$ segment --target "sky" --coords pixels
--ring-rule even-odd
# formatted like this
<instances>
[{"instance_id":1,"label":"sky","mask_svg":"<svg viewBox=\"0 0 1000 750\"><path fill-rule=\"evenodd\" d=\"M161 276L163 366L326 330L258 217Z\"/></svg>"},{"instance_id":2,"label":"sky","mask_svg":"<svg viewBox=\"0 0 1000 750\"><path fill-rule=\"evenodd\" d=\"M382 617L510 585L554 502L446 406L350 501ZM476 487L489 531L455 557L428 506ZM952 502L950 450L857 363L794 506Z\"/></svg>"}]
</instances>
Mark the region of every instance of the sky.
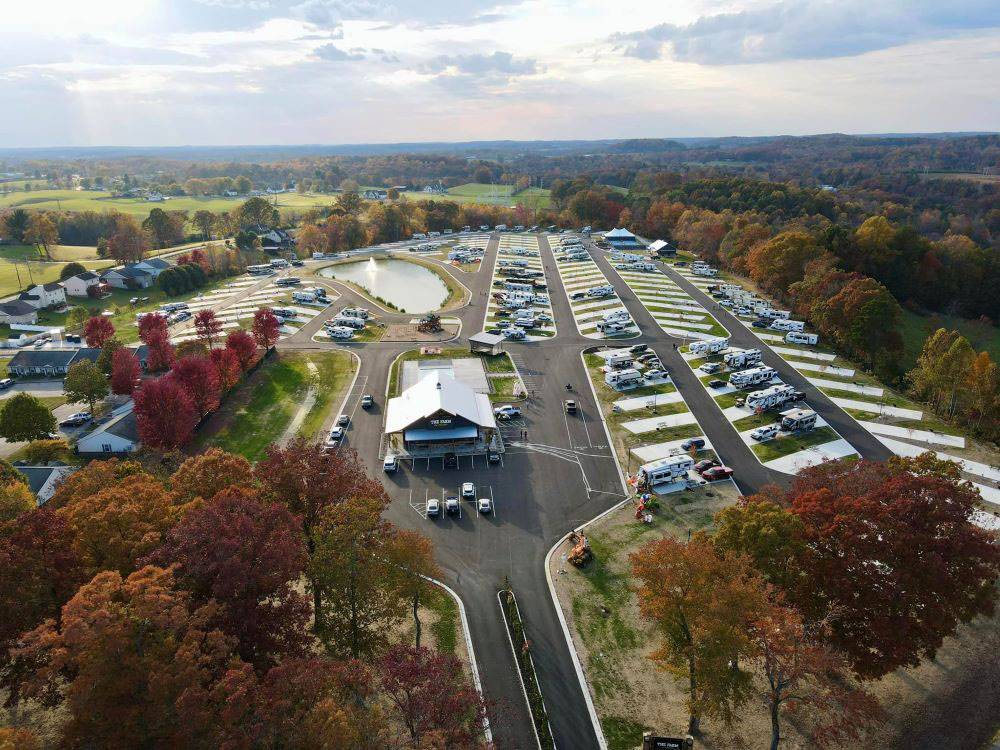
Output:
<instances>
[{"instance_id":1,"label":"sky","mask_svg":"<svg viewBox=\"0 0 1000 750\"><path fill-rule=\"evenodd\" d=\"M1000 130L1000 0L523 0L57 0L32 0L4 6L0 35L0 147L377 143L381 142L615 138Z\"/></svg>"}]
</instances>

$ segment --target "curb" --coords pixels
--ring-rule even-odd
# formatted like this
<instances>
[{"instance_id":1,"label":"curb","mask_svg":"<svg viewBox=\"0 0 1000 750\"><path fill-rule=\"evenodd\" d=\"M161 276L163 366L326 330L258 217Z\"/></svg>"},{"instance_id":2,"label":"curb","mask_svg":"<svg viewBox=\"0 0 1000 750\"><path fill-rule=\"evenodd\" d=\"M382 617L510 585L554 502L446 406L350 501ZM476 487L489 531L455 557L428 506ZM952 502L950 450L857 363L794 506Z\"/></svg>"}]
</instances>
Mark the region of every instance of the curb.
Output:
<instances>
[{"instance_id":1,"label":"curb","mask_svg":"<svg viewBox=\"0 0 1000 750\"><path fill-rule=\"evenodd\" d=\"M530 700L529 700L517 655L516 649L513 642L508 621L500 597L503 592L498 590L496 594L501 617L511 650L511 654L514 661L514 665L521 687L532 728L539 750L541 750L541 744L536 725L532 714ZM515 607L517 607L516 598L511 590L507 592L513 597ZM535 675L536 684L540 685L537 676L537 671ZM531 661L533 673L534 671L534 660ZM541 697L543 708L544 706L544 697ZM553 737L553 747L555 747L555 742ZM550 726L550 737L552 735ZM520 617L519 607L518 612Z\"/></svg>"}]
</instances>

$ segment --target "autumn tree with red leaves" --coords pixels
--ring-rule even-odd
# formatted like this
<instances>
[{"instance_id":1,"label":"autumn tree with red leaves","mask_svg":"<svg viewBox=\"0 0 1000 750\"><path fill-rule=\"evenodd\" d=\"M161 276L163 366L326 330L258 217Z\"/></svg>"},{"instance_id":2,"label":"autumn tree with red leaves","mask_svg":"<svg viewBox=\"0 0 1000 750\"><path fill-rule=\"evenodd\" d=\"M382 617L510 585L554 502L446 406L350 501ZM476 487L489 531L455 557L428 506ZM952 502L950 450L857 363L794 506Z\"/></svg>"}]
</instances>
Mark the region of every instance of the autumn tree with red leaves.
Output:
<instances>
[{"instance_id":1,"label":"autumn tree with red leaves","mask_svg":"<svg viewBox=\"0 0 1000 750\"><path fill-rule=\"evenodd\" d=\"M199 417L203 418L218 408L220 402L221 390L219 378L216 368L211 359L205 356L191 355L182 358L175 362L167 378L181 386L190 398Z\"/></svg>"},{"instance_id":2,"label":"autumn tree with red leaves","mask_svg":"<svg viewBox=\"0 0 1000 750\"><path fill-rule=\"evenodd\" d=\"M114 326L109 318L103 315L97 315L89 318L84 325L84 336L89 347L98 348L103 347L106 342L114 336L115 332Z\"/></svg>"},{"instance_id":3,"label":"autumn tree with red leaves","mask_svg":"<svg viewBox=\"0 0 1000 750\"><path fill-rule=\"evenodd\" d=\"M271 348L277 341L280 335L280 330L281 324L272 311L268 308L260 308L255 312L252 327L252 335L257 343L265 352Z\"/></svg>"},{"instance_id":4,"label":"autumn tree with red leaves","mask_svg":"<svg viewBox=\"0 0 1000 750\"><path fill-rule=\"evenodd\" d=\"M283 656L304 656L308 642L307 627L311 612L308 598L292 587L304 571L307 557L300 524L282 505L261 503L255 491L244 488L224 489L206 503L189 511L168 534L163 544L147 561L164 566L175 564L178 584L192 592L195 604L206 604L213 600L220 606L211 623L234 638L241 658L261 669L272 666Z\"/></svg>"},{"instance_id":5,"label":"autumn tree with red leaves","mask_svg":"<svg viewBox=\"0 0 1000 750\"><path fill-rule=\"evenodd\" d=\"M241 369L245 372L253 365L257 358L257 344L253 337L245 331L241 329L236 329L228 334L226 341L226 349L231 350L236 356L239 362Z\"/></svg>"},{"instance_id":6,"label":"autumn tree with red leaves","mask_svg":"<svg viewBox=\"0 0 1000 750\"><path fill-rule=\"evenodd\" d=\"M153 312L144 314L138 321L139 337L142 342L148 344L160 333L164 334L168 334L168 326L166 318L158 313Z\"/></svg>"},{"instance_id":7,"label":"autumn tree with red leaves","mask_svg":"<svg viewBox=\"0 0 1000 750\"><path fill-rule=\"evenodd\" d=\"M122 348L115 351L112 357L112 371L110 381L112 392L119 395L126 395L131 396L137 386L142 374L141 364L131 349Z\"/></svg>"},{"instance_id":8,"label":"autumn tree with red leaves","mask_svg":"<svg viewBox=\"0 0 1000 750\"><path fill-rule=\"evenodd\" d=\"M242 371L236 354L229 348L211 349L209 356L216 370L220 386L224 392L229 390L239 382L242 376Z\"/></svg>"},{"instance_id":9,"label":"autumn tree with red leaves","mask_svg":"<svg viewBox=\"0 0 1000 750\"><path fill-rule=\"evenodd\" d=\"M162 377L156 380L147 380L133 395L135 411L139 435L145 446L160 450L173 450L185 445L191 439L195 427L199 420L199 413L185 388L169 377Z\"/></svg>"},{"instance_id":10,"label":"autumn tree with red leaves","mask_svg":"<svg viewBox=\"0 0 1000 750\"><path fill-rule=\"evenodd\" d=\"M900 667L914 666L934 655L944 639L960 624L994 611L1000 552L992 534L970 522L980 497L974 486L960 479L957 466L926 456L913 459L894 459L887 464L865 461L847 465L832 462L809 468L796 478L788 495L792 510L802 520L804 547L799 563L808 580L790 595L811 622L830 618L830 642L846 654L856 674L875 679Z\"/></svg>"},{"instance_id":11,"label":"autumn tree with red leaves","mask_svg":"<svg viewBox=\"0 0 1000 750\"><path fill-rule=\"evenodd\" d=\"M147 362L147 367L150 372L162 372L169 369L175 361L174 349L166 332L154 331L149 334L147 345L148 349Z\"/></svg>"},{"instance_id":12,"label":"autumn tree with red leaves","mask_svg":"<svg viewBox=\"0 0 1000 750\"><path fill-rule=\"evenodd\" d=\"M214 310L207 308L196 312L194 319L194 325L198 338L210 349L212 349L215 341L222 332L222 323L217 317Z\"/></svg>"},{"instance_id":13,"label":"autumn tree with red leaves","mask_svg":"<svg viewBox=\"0 0 1000 750\"><path fill-rule=\"evenodd\" d=\"M472 748L482 747L486 706L481 696L464 674L459 660L451 655L431 651L425 648L414 648L398 645L389 649L378 663L378 675L379 683L396 716L405 728L408 747L419 748L430 746Z\"/></svg>"}]
</instances>

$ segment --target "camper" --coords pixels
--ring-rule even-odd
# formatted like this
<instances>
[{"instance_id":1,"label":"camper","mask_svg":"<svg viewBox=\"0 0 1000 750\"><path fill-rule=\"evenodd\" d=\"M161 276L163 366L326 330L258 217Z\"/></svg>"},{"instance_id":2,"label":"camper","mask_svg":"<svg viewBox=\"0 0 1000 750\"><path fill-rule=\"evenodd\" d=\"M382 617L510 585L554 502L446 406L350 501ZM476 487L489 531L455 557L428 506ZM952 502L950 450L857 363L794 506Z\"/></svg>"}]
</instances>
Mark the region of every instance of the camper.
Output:
<instances>
[{"instance_id":1,"label":"camper","mask_svg":"<svg viewBox=\"0 0 1000 750\"><path fill-rule=\"evenodd\" d=\"M340 315L360 318L366 321L369 317L369 312L367 308L346 308L341 311Z\"/></svg>"},{"instance_id":2,"label":"camper","mask_svg":"<svg viewBox=\"0 0 1000 750\"><path fill-rule=\"evenodd\" d=\"M567 237L560 240L560 244L562 247L573 246L580 246L582 243L579 237Z\"/></svg>"},{"instance_id":3,"label":"camper","mask_svg":"<svg viewBox=\"0 0 1000 750\"><path fill-rule=\"evenodd\" d=\"M610 386L619 390L638 385L642 382L643 377L639 371L633 368L627 368L619 370L614 370L610 371L605 374L605 382Z\"/></svg>"},{"instance_id":4,"label":"camper","mask_svg":"<svg viewBox=\"0 0 1000 750\"><path fill-rule=\"evenodd\" d=\"M277 286L293 286L301 284L301 279L298 277L290 276L277 279L274 283L276 287Z\"/></svg>"},{"instance_id":5,"label":"camper","mask_svg":"<svg viewBox=\"0 0 1000 750\"><path fill-rule=\"evenodd\" d=\"M325 302L325 295L319 295L316 289L305 289L301 290L296 290L292 295L292 300L295 302L306 303Z\"/></svg>"},{"instance_id":6,"label":"camper","mask_svg":"<svg viewBox=\"0 0 1000 750\"><path fill-rule=\"evenodd\" d=\"M337 327L346 327L358 330L364 329L366 324L362 318L343 315L338 315L331 320L332 324Z\"/></svg>"},{"instance_id":7,"label":"camper","mask_svg":"<svg viewBox=\"0 0 1000 750\"><path fill-rule=\"evenodd\" d=\"M786 319L775 319L769 326L770 330L785 331L804 332L804 322Z\"/></svg>"},{"instance_id":8,"label":"camper","mask_svg":"<svg viewBox=\"0 0 1000 750\"><path fill-rule=\"evenodd\" d=\"M617 369L631 366L633 362L633 358L632 354L626 351L619 351L608 356L605 361L610 368Z\"/></svg>"},{"instance_id":9,"label":"camper","mask_svg":"<svg viewBox=\"0 0 1000 750\"><path fill-rule=\"evenodd\" d=\"M776 423L755 428L755 429L750 432L750 437L755 440L762 442L774 438L777 434L779 430L779 425Z\"/></svg>"},{"instance_id":10,"label":"camper","mask_svg":"<svg viewBox=\"0 0 1000 750\"><path fill-rule=\"evenodd\" d=\"M427 239L427 234L425 233L415 233L412 235L412 239L417 240L422 240Z\"/></svg>"},{"instance_id":11,"label":"camper","mask_svg":"<svg viewBox=\"0 0 1000 750\"><path fill-rule=\"evenodd\" d=\"M747 388L769 382L778 373L773 368L761 365L759 366L733 373L730 377L729 382L733 387L740 388Z\"/></svg>"},{"instance_id":12,"label":"camper","mask_svg":"<svg viewBox=\"0 0 1000 750\"><path fill-rule=\"evenodd\" d=\"M653 486L659 484L670 483L684 479L693 467L695 462L693 458L684 454L659 459L641 466L637 469L639 482L649 486Z\"/></svg>"},{"instance_id":13,"label":"camper","mask_svg":"<svg viewBox=\"0 0 1000 750\"><path fill-rule=\"evenodd\" d=\"M596 328L606 335L613 335L624 332L628 326L628 322L614 321L597 321Z\"/></svg>"},{"instance_id":14,"label":"camper","mask_svg":"<svg viewBox=\"0 0 1000 750\"><path fill-rule=\"evenodd\" d=\"M813 333L806 333L798 331L789 331L785 336L785 341L789 343L813 346L818 345L818 335Z\"/></svg>"},{"instance_id":15,"label":"camper","mask_svg":"<svg viewBox=\"0 0 1000 750\"><path fill-rule=\"evenodd\" d=\"M757 349L751 349L728 353L724 357L725 364L732 370L737 370L760 364L762 361L762 352Z\"/></svg>"},{"instance_id":16,"label":"camper","mask_svg":"<svg viewBox=\"0 0 1000 750\"><path fill-rule=\"evenodd\" d=\"M710 277L715 277L719 274L717 269L705 266L700 267L692 267L692 270L695 275Z\"/></svg>"},{"instance_id":17,"label":"camper","mask_svg":"<svg viewBox=\"0 0 1000 750\"><path fill-rule=\"evenodd\" d=\"M630 315L626 309L619 309L603 313L602 319L605 323L620 322L627 322L631 320Z\"/></svg>"},{"instance_id":18,"label":"camper","mask_svg":"<svg viewBox=\"0 0 1000 750\"><path fill-rule=\"evenodd\" d=\"M614 287L610 285L602 285L588 289L586 293L588 297L597 298L612 296L615 294Z\"/></svg>"},{"instance_id":19,"label":"camper","mask_svg":"<svg viewBox=\"0 0 1000 750\"><path fill-rule=\"evenodd\" d=\"M782 320L790 318L790 311L773 309L769 307L766 307L759 312L760 317L769 320Z\"/></svg>"},{"instance_id":20,"label":"camper","mask_svg":"<svg viewBox=\"0 0 1000 750\"><path fill-rule=\"evenodd\" d=\"M809 431L815 428L817 420L817 413L810 409L791 409L781 413L781 428L786 431L791 432L796 432Z\"/></svg>"},{"instance_id":21,"label":"camper","mask_svg":"<svg viewBox=\"0 0 1000 750\"><path fill-rule=\"evenodd\" d=\"M728 348L729 342L728 338L714 338L701 341L692 342L689 347L689 352L693 354L702 355L706 355L715 354Z\"/></svg>"},{"instance_id":22,"label":"camper","mask_svg":"<svg viewBox=\"0 0 1000 750\"><path fill-rule=\"evenodd\" d=\"M286 268L290 267L289 261L283 258L276 258L271 261L270 264L273 268Z\"/></svg>"},{"instance_id":23,"label":"camper","mask_svg":"<svg viewBox=\"0 0 1000 750\"><path fill-rule=\"evenodd\" d=\"M354 330L347 327L336 326L325 329L327 333L331 338L344 339L351 339L354 335Z\"/></svg>"},{"instance_id":24,"label":"camper","mask_svg":"<svg viewBox=\"0 0 1000 750\"><path fill-rule=\"evenodd\" d=\"M508 226L505 224L499 224L495 226L495 231L500 232L504 232L508 230Z\"/></svg>"},{"instance_id":25,"label":"camper","mask_svg":"<svg viewBox=\"0 0 1000 750\"><path fill-rule=\"evenodd\" d=\"M269 264L262 264L258 265L249 265L246 270L249 275L257 276L273 274L276 270Z\"/></svg>"},{"instance_id":26,"label":"camper","mask_svg":"<svg viewBox=\"0 0 1000 750\"><path fill-rule=\"evenodd\" d=\"M514 282L507 280L503 285L506 290L513 291L532 292L533 288L532 284L521 282Z\"/></svg>"},{"instance_id":27,"label":"camper","mask_svg":"<svg viewBox=\"0 0 1000 750\"><path fill-rule=\"evenodd\" d=\"M793 399L795 392L794 388L790 385L784 384L778 384L762 390L748 394L745 401L745 406L755 411L758 409L765 410L780 406Z\"/></svg>"}]
</instances>

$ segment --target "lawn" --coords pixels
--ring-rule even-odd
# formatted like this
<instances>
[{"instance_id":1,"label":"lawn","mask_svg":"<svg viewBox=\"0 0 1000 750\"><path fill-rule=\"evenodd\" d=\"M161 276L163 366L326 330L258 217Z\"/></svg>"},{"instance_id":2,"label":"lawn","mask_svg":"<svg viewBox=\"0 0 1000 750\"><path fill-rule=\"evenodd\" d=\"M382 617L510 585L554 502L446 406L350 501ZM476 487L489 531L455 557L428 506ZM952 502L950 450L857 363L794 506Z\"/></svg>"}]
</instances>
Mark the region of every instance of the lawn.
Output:
<instances>
[{"instance_id":1,"label":"lawn","mask_svg":"<svg viewBox=\"0 0 1000 750\"><path fill-rule=\"evenodd\" d=\"M479 203L499 205L514 205L519 203L530 208L548 208L551 203L549 190L544 188L529 188L513 195L513 185L494 185L483 183L467 183L449 189L445 194L433 194L420 191L406 191L402 195L409 200L448 200L459 203Z\"/></svg>"},{"instance_id":2,"label":"lawn","mask_svg":"<svg viewBox=\"0 0 1000 750\"><path fill-rule=\"evenodd\" d=\"M0 298L15 294L24 289L35 284L58 281L62 268L67 264L59 262L40 262L36 261L26 262L20 261L16 263L8 260L0 260ZM112 261L95 261L87 261L87 266L93 269L102 269L113 265Z\"/></svg>"},{"instance_id":3,"label":"lawn","mask_svg":"<svg viewBox=\"0 0 1000 750\"><path fill-rule=\"evenodd\" d=\"M792 435L785 437L778 437L766 442L754 444L752 450L762 462L773 460L805 449L809 447L823 444L838 439L838 434L830 427L819 427L802 435Z\"/></svg>"},{"instance_id":4,"label":"lawn","mask_svg":"<svg viewBox=\"0 0 1000 750\"><path fill-rule=\"evenodd\" d=\"M968 339L972 346L978 351L986 350L996 362L1000 357L1000 327L978 320L970 320L954 316L935 314L923 315L904 309L900 329L904 343L904 366L906 370L912 369L916 362L925 340L939 328L944 328L957 331Z\"/></svg>"},{"instance_id":5,"label":"lawn","mask_svg":"<svg viewBox=\"0 0 1000 750\"><path fill-rule=\"evenodd\" d=\"M515 387L519 385L521 379L515 376L509 377L495 377L488 379L493 390L490 394L491 401L496 402L506 402L513 399Z\"/></svg>"},{"instance_id":6,"label":"lawn","mask_svg":"<svg viewBox=\"0 0 1000 750\"><path fill-rule=\"evenodd\" d=\"M197 451L214 445L252 460L262 458L267 447L281 438L312 390L315 400L306 413L296 434L309 438L316 437L332 410L338 407L355 369L355 358L346 352L283 353L274 356L237 389L204 429L194 445Z\"/></svg>"}]
</instances>

